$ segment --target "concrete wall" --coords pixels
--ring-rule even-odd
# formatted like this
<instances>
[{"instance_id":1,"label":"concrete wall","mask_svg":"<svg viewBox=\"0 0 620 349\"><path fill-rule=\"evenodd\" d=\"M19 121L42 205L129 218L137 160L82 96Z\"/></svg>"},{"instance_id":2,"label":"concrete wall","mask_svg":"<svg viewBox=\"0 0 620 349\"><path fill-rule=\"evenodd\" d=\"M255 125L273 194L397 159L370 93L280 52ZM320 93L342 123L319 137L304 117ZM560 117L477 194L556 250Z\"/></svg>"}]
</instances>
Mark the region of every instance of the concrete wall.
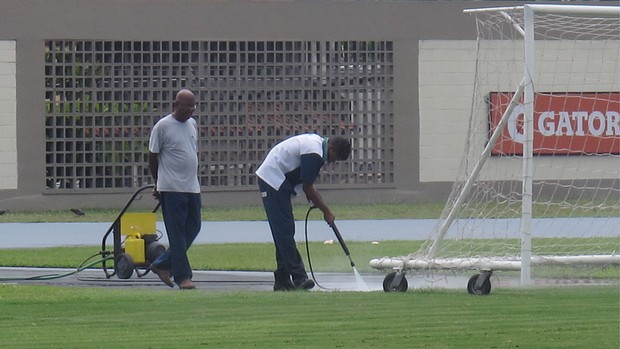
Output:
<instances>
[{"instance_id":1,"label":"concrete wall","mask_svg":"<svg viewBox=\"0 0 620 349\"><path fill-rule=\"evenodd\" d=\"M9 190L18 188L17 183L18 178L17 163L18 154L17 151L17 135L16 126L17 122L16 103L16 47L14 40L2 40L0 43L0 189L4 189Z\"/></svg>"},{"instance_id":2,"label":"concrete wall","mask_svg":"<svg viewBox=\"0 0 620 349\"><path fill-rule=\"evenodd\" d=\"M461 139L455 137L442 152L448 156L434 156L432 137L441 136L441 123L459 124L468 121L458 114L470 105L472 61L475 24L471 16L463 14L464 8L515 5L519 2L468 1L283 1L135 0L58 0L54 1L4 0L0 4L0 79L0 209L64 209L70 207L117 207L127 201L130 191L96 191L78 194L45 194L44 123L41 115L44 107L44 88L43 42L50 39L141 40L389 40L394 42L395 182L391 187L331 189L323 192L329 202L405 202L442 201L448 195L460 150ZM244 191L208 189L204 197L204 205L260 204L260 199L255 191ZM446 109L424 110L429 114L421 116L420 105L444 104ZM448 103L443 103L447 88L460 93ZM435 64L450 59L449 72L444 64ZM436 83L441 74L443 83Z\"/></svg>"},{"instance_id":3,"label":"concrete wall","mask_svg":"<svg viewBox=\"0 0 620 349\"><path fill-rule=\"evenodd\" d=\"M419 72L420 118L420 183L454 181L459 174L464 145L467 141L476 59L476 42L464 40L425 40L420 43ZM618 83L618 51L617 44L594 43L586 40L579 42L538 42L536 85L538 91L572 91L603 92L620 90ZM618 177L618 163L605 156L591 156L553 157L549 156L536 158L535 179L588 180L593 174L589 169L597 169L599 177L611 179ZM481 64L481 72L489 65L498 65L492 69L512 78L492 79L481 78L479 82L479 95L484 96L496 91L514 91L523 67L523 48L521 42L493 43L481 50L480 57L494 52L493 58ZM522 169L521 159L511 160L492 157L485 164L485 170L480 174L483 180L520 180ZM488 137L488 107L485 101L475 116L477 134L470 135L470 142L478 146L477 155L481 153Z\"/></svg>"}]
</instances>

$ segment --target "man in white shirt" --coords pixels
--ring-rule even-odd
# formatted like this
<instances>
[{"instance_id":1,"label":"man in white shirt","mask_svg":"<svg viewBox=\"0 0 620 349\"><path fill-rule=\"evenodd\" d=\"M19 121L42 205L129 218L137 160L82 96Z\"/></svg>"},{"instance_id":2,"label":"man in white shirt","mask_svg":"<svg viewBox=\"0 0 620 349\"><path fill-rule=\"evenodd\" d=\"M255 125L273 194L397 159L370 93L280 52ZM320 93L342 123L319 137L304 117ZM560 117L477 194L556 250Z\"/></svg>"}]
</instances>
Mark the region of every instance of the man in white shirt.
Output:
<instances>
[{"instance_id":1,"label":"man in white shirt","mask_svg":"<svg viewBox=\"0 0 620 349\"><path fill-rule=\"evenodd\" d=\"M334 224L335 217L323 200L314 185L323 164L347 159L351 152L351 143L343 137L324 138L316 134L301 134L287 139L277 144L270 150L265 159L256 172L259 187L275 245L277 269L274 273L275 278L274 291L301 289L312 289L315 285L314 281L308 278L294 238L295 232L295 225L291 197L296 195L295 188L300 184L307 198L312 204L323 212L324 220L330 225Z\"/></svg>"},{"instance_id":2,"label":"man in white shirt","mask_svg":"<svg viewBox=\"0 0 620 349\"><path fill-rule=\"evenodd\" d=\"M198 131L196 121L191 117L195 109L195 96L190 90L182 90L177 93L172 112L158 121L152 129L149 142L149 169L155 181L154 195L159 198L169 242L169 249L152 262L150 268L167 286L174 287L172 280L182 289L194 289L192 270L187 255L188 250L201 228L201 197L198 176Z\"/></svg>"}]
</instances>

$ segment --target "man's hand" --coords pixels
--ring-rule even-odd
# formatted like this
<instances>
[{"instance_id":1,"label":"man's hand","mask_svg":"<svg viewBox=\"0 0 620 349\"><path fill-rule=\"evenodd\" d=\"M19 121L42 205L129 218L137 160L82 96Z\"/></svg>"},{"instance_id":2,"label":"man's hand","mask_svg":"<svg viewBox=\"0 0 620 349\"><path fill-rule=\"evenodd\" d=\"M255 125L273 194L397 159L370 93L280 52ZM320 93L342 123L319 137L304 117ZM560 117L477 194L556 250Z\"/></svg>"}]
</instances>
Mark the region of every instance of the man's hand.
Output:
<instances>
[{"instance_id":1,"label":"man's hand","mask_svg":"<svg viewBox=\"0 0 620 349\"><path fill-rule=\"evenodd\" d=\"M157 191L157 186L155 185L153 189L153 194L152 192L153 197L157 200L160 200L160 194L158 190Z\"/></svg>"},{"instance_id":2,"label":"man's hand","mask_svg":"<svg viewBox=\"0 0 620 349\"><path fill-rule=\"evenodd\" d=\"M309 184L304 183L302 187L306 195L308 201L312 203L314 206L322 211L324 216L324 220L331 226L332 226L335 220L335 216L334 215L325 203L313 184L309 183Z\"/></svg>"},{"instance_id":3,"label":"man's hand","mask_svg":"<svg viewBox=\"0 0 620 349\"><path fill-rule=\"evenodd\" d=\"M327 210L323 212L324 216L324 219L330 227L334 227L333 226L335 220L335 216L328 208Z\"/></svg>"}]
</instances>

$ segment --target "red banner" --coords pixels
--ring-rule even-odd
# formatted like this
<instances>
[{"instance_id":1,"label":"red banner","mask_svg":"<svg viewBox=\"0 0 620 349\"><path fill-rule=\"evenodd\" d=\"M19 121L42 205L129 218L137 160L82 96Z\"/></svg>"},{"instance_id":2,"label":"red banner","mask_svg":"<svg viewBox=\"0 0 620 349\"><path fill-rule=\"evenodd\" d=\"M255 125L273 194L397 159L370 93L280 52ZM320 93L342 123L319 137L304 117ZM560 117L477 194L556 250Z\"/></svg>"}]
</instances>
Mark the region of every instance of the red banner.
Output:
<instances>
[{"instance_id":1,"label":"red banner","mask_svg":"<svg viewBox=\"0 0 620 349\"><path fill-rule=\"evenodd\" d=\"M620 154L620 92L599 92L597 93L540 93L535 95L534 110L534 130L533 149L534 154ZM493 149L492 154L522 155L524 138L523 131L524 109L522 101L513 111L501 136ZM491 92L489 101L490 105L490 120L491 132L495 129L506 109L514 93Z\"/></svg>"}]
</instances>

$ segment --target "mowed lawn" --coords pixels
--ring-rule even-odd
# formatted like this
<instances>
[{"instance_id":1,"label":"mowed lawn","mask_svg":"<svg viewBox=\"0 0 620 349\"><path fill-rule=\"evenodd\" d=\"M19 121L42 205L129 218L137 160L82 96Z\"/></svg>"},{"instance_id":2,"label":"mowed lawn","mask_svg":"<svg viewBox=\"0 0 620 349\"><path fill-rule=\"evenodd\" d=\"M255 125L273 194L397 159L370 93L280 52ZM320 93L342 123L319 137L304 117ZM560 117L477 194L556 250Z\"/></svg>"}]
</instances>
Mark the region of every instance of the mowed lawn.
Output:
<instances>
[{"instance_id":1,"label":"mowed lawn","mask_svg":"<svg viewBox=\"0 0 620 349\"><path fill-rule=\"evenodd\" d=\"M388 293L380 292L231 292L89 288L72 288L45 286L24 286L0 284L0 337L4 348L559 348L619 348L619 291L617 286L595 286L498 289L488 296L473 296L464 291L432 289Z\"/></svg>"},{"instance_id":2,"label":"mowed lawn","mask_svg":"<svg viewBox=\"0 0 620 349\"><path fill-rule=\"evenodd\" d=\"M208 291L202 290L188 291L137 288L69 287L18 285L0 279L0 348L460 348L620 348L620 294L618 285L509 288L494 288L489 296L472 296L464 289L411 289L406 292L321 292ZM273 245L242 244L194 246L189 252L195 269L221 270L273 270ZM76 267L97 250L90 247L0 250L0 266ZM385 241L378 245L351 241L349 247L359 269L368 273L368 258L389 255L402 255L418 249L419 242ZM318 271L350 271L349 262L338 245L311 244L313 264ZM618 266L595 271L584 270L582 276L618 280ZM391 207L388 211L396 218L414 210ZM378 208L370 207L372 213L359 214L364 217L375 217ZM46 221L50 218L36 218L26 215L29 220ZM239 215L223 212L224 216L240 219ZM247 215L253 217L255 210L251 209Z\"/></svg>"}]
</instances>

